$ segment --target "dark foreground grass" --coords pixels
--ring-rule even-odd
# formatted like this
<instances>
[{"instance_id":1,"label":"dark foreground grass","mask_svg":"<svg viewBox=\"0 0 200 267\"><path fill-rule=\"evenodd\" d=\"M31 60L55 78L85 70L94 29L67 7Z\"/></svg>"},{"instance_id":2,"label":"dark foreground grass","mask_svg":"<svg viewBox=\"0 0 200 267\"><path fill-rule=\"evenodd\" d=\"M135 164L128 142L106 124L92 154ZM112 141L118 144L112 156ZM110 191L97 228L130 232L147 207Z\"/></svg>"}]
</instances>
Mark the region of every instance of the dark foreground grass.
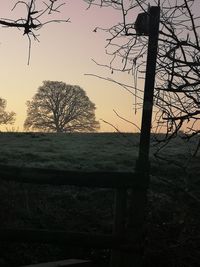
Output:
<instances>
[{"instance_id":1,"label":"dark foreground grass","mask_svg":"<svg viewBox=\"0 0 200 267\"><path fill-rule=\"evenodd\" d=\"M149 203L147 215L147 235L145 249L145 267L157 266L168 267L194 267L199 266L200 258L200 236L199 223L200 217L199 213L200 205L199 195L200 191L200 176L199 155L192 160L190 156L195 147L195 143L186 143L179 139L175 139L160 155L167 160L163 161L154 158L153 153L156 148L152 147L151 159L152 163L151 180L149 192ZM87 232L111 233L112 229L113 205L113 198L114 192L111 190L80 188L69 186L43 186L22 184L0 180L0 209L1 227L24 228L33 228ZM74 170L99 170L134 171L134 165L137 158L139 139L139 135L127 134L122 135L106 133L102 134L62 134L0 133L0 164L21 166L40 167ZM75 248L68 246L60 246L40 244L12 244L0 242L0 266L19 266L32 263L70 258L94 259L98 262L104 261L104 267L108 261L110 251L81 248Z\"/></svg>"}]
</instances>

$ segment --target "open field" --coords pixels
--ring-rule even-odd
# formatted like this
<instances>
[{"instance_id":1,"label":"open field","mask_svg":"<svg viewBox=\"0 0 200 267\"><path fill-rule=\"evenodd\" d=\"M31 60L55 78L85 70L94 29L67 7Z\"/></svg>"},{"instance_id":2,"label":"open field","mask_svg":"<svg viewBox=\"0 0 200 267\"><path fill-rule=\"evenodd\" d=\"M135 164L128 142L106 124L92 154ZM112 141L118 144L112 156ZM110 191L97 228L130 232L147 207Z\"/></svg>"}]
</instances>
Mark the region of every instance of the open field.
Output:
<instances>
[{"instance_id":1,"label":"open field","mask_svg":"<svg viewBox=\"0 0 200 267\"><path fill-rule=\"evenodd\" d=\"M195 142L189 143L176 138L169 146L159 154L167 160L156 159L152 154L156 151L155 142L152 142L151 163L152 161L151 182L149 193L149 203L147 221L148 235L145 256L145 266L196 267L200 261L199 249L200 245L199 215L200 203L199 195L200 191L200 153L194 158L190 157L195 148ZM113 203L113 190L80 188L69 186L54 187L23 184L0 180L0 215L2 219L2 227L54 229L91 232L110 233L112 229ZM133 171L138 152L139 138L138 134L116 134L112 133L92 134L62 134L0 133L0 164L19 166L25 166L69 170L128 171ZM96 250L84 248L80 249L68 247L44 245L10 244L1 243L0 255L1 266L18 266L31 263L69 258L91 258L99 261L108 259L109 251Z\"/></svg>"},{"instance_id":2,"label":"open field","mask_svg":"<svg viewBox=\"0 0 200 267\"><path fill-rule=\"evenodd\" d=\"M70 134L54 134L32 133L0 133L0 164L35 167L46 167L59 169L84 170L99 170L134 171L135 163L138 154L139 134L131 134L127 133L123 134L113 133L106 133L82 134L78 133ZM170 143L165 149L161 151L160 155L175 163L179 163L185 166L190 158L190 156L195 149L196 142L187 142L177 138ZM156 160L153 155L157 148L154 141L152 141L151 152L151 161L156 164ZM162 168L160 164L158 168Z\"/></svg>"},{"instance_id":3,"label":"open field","mask_svg":"<svg viewBox=\"0 0 200 267\"><path fill-rule=\"evenodd\" d=\"M131 140L132 139L131 135L127 135L127 139L114 134L36 134L28 133L24 134L18 133L3 134L0 134L0 145L2 153L0 155L0 163L10 164L19 166L40 167L47 167L59 169L88 170L115 170L133 170L134 162L137 156L138 142L138 138Z\"/></svg>"}]
</instances>

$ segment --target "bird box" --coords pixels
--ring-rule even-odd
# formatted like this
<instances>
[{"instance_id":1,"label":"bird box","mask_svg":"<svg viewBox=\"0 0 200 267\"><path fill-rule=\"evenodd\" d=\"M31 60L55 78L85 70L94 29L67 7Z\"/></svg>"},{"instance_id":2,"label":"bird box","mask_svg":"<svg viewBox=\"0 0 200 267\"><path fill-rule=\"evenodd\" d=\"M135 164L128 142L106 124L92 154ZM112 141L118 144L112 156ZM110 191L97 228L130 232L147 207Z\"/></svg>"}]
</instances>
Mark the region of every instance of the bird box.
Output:
<instances>
[{"instance_id":1,"label":"bird box","mask_svg":"<svg viewBox=\"0 0 200 267\"><path fill-rule=\"evenodd\" d=\"M145 12L142 13L139 13L135 22L135 23L134 27L135 25L136 34L139 35L149 35L149 13Z\"/></svg>"}]
</instances>

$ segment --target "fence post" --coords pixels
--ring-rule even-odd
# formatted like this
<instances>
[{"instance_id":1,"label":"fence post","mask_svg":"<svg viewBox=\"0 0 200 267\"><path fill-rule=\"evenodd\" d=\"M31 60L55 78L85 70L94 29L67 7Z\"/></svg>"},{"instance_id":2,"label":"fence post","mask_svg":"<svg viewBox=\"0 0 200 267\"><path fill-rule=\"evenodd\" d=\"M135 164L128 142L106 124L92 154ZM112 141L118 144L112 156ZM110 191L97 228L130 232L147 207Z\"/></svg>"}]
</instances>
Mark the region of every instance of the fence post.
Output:
<instances>
[{"instance_id":1,"label":"fence post","mask_svg":"<svg viewBox=\"0 0 200 267\"><path fill-rule=\"evenodd\" d=\"M124 235L125 231L126 218L127 212L127 189L123 188L121 189L116 189L115 191L114 210L114 217L113 234L120 235ZM121 267L122 265L122 260L123 254L121 251L114 249L113 251L112 249L111 258L110 267Z\"/></svg>"},{"instance_id":2,"label":"fence post","mask_svg":"<svg viewBox=\"0 0 200 267\"><path fill-rule=\"evenodd\" d=\"M142 265L144 249L144 232L145 216L147 204L147 192L149 184L149 171L150 167L149 160L150 138L153 103L154 87L155 79L156 63L158 43L159 26L160 16L160 6L153 6L149 8L149 25L148 36L149 36L148 47L146 73L143 106L142 122L140 139L139 152L138 159L136 163L136 172L138 181L141 187L138 191L132 190L131 193L130 206L130 210L128 216L128 227L127 231L128 235L132 244L132 254L128 254L122 267L141 267Z\"/></svg>"}]
</instances>

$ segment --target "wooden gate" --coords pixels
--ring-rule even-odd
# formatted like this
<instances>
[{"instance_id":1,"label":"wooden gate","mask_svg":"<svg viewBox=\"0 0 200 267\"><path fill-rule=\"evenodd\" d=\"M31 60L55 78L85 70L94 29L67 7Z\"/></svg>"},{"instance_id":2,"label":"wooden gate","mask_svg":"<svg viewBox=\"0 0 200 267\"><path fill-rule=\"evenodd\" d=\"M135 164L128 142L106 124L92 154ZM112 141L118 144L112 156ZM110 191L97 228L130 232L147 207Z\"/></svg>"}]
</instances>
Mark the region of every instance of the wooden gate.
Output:
<instances>
[{"instance_id":1,"label":"wooden gate","mask_svg":"<svg viewBox=\"0 0 200 267\"><path fill-rule=\"evenodd\" d=\"M80 187L99 188L111 188L115 190L115 206L113 228L113 234L103 234L93 233L95 234L61 231L55 231L35 229L0 229L0 240L8 242L25 242L32 243L34 242L45 243L66 244L72 246L104 249L106 248L113 249L111 264L115 267L114 262L119 256L121 252L130 254L135 246L135 241L128 238L125 233L125 223L127 214L126 205L127 200L126 195L127 189L131 188L136 192L142 190L146 190L143 185L134 173L118 172L88 172L62 171L53 169L29 168L25 168L9 166L0 166L0 175L1 179L23 183L50 185L54 186L71 185Z\"/></svg>"},{"instance_id":2,"label":"wooden gate","mask_svg":"<svg viewBox=\"0 0 200 267\"><path fill-rule=\"evenodd\" d=\"M144 34L149 36L147 62L144 94L143 111L139 155L135 170L135 173L117 172L76 172L31 168L20 168L9 166L0 166L0 177L7 180L13 180L21 182L30 183L58 185L72 185L82 187L115 188L115 206L113 228L113 235L77 233L57 231L26 229L19 230L5 229L0 229L0 240L4 241L57 243L68 244L75 246L84 246L96 248L108 248L112 249L111 262L111 267L140 267L142 264L142 258L144 243L143 235L145 210L147 201L147 191L149 184L149 150L154 87L159 25L160 11L160 7L150 7L148 12L149 20L145 20L150 24L145 26L145 31L138 34ZM129 206L129 210L127 213L127 190L129 190L130 201Z\"/></svg>"}]
</instances>

